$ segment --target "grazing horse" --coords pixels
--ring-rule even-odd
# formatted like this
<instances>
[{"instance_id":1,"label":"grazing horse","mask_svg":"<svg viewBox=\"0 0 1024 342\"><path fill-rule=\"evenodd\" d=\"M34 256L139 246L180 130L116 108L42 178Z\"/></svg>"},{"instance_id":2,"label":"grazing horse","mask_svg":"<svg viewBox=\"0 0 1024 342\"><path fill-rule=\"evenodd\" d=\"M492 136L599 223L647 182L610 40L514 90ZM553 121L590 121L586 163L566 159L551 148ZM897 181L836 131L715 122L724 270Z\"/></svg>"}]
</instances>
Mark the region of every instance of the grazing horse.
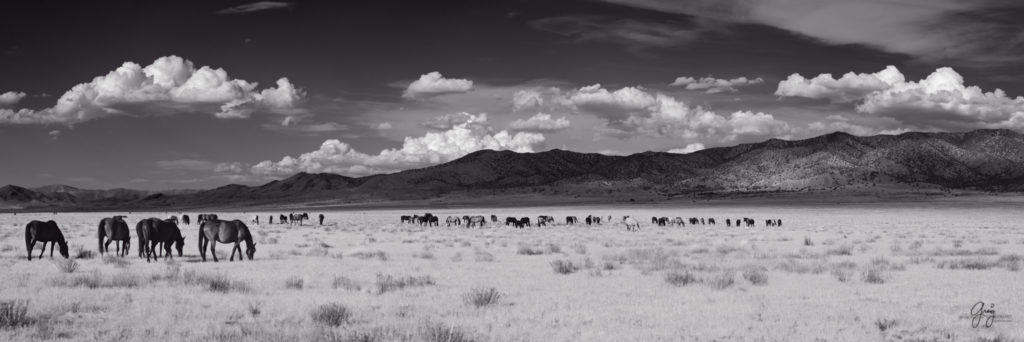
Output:
<instances>
[{"instance_id":1,"label":"grazing horse","mask_svg":"<svg viewBox=\"0 0 1024 342\"><path fill-rule=\"evenodd\" d=\"M493 223L496 224L498 223L498 216L497 216L493 214L490 216L492 224Z\"/></svg>"},{"instance_id":2,"label":"grazing horse","mask_svg":"<svg viewBox=\"0 0 1024 342\"><path fill-rule=\"evenodd\" d=\"M716 223L715 219L713 218L708 218L708 224L713 225L717 224Z\"/></svg>"},{"instance_id":3,"label":"grazing horse","mask_svg":"<svg viewBox=\"0 0 1024 342\"><path fill-rule=\"evenodd\" d=\"M468 218L467 224L467 228L477 226L483 228L486 223L486 218L483 216L473 216Z\"/></svg>"},{"instance_id":4,"label":"grazing horse","mask_svg":"<svg viewBox=\"0 0 1024 342\"><path fill-rule=\"evenodd\" d=\"M659 226L666 226L668 225L670 221L668 217L659 217L661 218L657 218L656 223Z\"/></svg>"},{"instance_id":5,"label":"grazing horse","mask_svg":"<svg viewBox=\"0 0 1024 342\"><path fill-rule=\"evenodd\" d=\"M578 223L578 218L575 216L567 216L566 219L566 224L569 225L573 225Z\"/></svg>"},{"instance_id":6,"label":"grazing horse","mask_svg":"<svg viewBox=\"0 0 1024 342\"><path fill-rule=\"evenodd\" d=\"M537 222L536 220L537 227L539 227L546 226L550 217L552 220L554 219L549 216L543 215L541 215L537 217Z\"/></svg>"},{"instance_id":7,"label":"grazing horse","mask_svg":"<svg viewBox=\"0 0 1024 342\"><path fill-rule=\"evenodd\" d=\"M518 225L518 221L516 218L512 217L506 217L505 224L507 226L511 225L515 227L519 226Z\"/></svg>"},{"instance_id":8,"label":"grazing horse","mask_svg":"<svg viewBox=\"0 0 1024 342\"><path fill-rule=\"evenodd\" d=\"M413 220L412 216L406 215L402 215L400 218L400 222L403 223L411 223Z\"/></svg>"},{"instance_id":9,"label":"grazing horse","mask_svg":"<svg viewBox=\"0 0 1024 342\"><path fill-rule=\"evenodd\" d=\"M529 217L523 217L519 219L519 228L521 228L524 226L528 227L532 227L531 224Z\"/></svg>"},{"instance_id":10,"label":"grazing horse","mask_svg":"<svg viewBox=\"0 0 1024 342\"><path fill-rule=\"evenodd\" d=\"M98 248L101 255L109 251L109 244L116 241L116 252L118 256L126 256L130 248L130 231L128 226L124 220L124 216L115 216L113 217L105 218L101 220L98 226Z\"/></svg>"},{"instance_id":11,"label":"grazing horse","mask_svg":"<svg viewBox=\"0 0 1024 342\"><path fill-rule=\"evenodd\" d=\"M638 231L640 227L640 226L639 222L635 219L629 216L624 216L623 219L623 223L625 224L627 231Z\"/></svg>"},{"instance_id":12,"label":"grazing horse","mask_svg":"<svg viewBox=\"0 0 1024 342\"><path fill-rule=\"evenodd\" d=\"M242 251L240 245L243 240L246 244L245 256L252 261L257 248L249 229L241 220L226 221L214 220L203 224L200 228L199 241L199 249L202 260L206 262L206 249L209 245L214 262L219 262L215 250L216 243L234 243L229 261L233 261L236 252L238 253L240 262L242 259Z\"/></svg>"},{"instance_id":13,"label":"grazing horse","mask_svg":"<svg viewBox=\"0 0 1024 342\"><path fill-rule=\"evenodd\" d=\"M297 214L293 213L289 215L289 221L294 224L297 220L297 223L301 226L303 222L303 221L309 219L308 214L308 213Z\"/></svg>"},{"instance_id":14,"label":"grazing horse","mask_svg":"<svg viewBox=\"0 0 1024 342\"><path fill-rule=\"evenodd\" d=\"M446 226L449 227L453 225L459 226L461 225L461 221L458 217L452 216L448 216L446 219Z\"/></svg>"},{"instance_id":15,"label":"grazing horse","mask_svg":"<svg viewBox=\"0 0 1024 342\"><path fill-rule=\"evenodd\" d=\"M188 215L187 214L183 214L185 215L182 215L182 223L185 225L190 225L190 219Z\"/></svg>"},{"instance_id":16,"label":"grazing horse","mask_svg":"<svg viewBox=\"0 0 1024 342\"><path fill-rule=\"evenodd\" d=\"M64 236L56 223L52 220L45 222L33 220L26 225L25 232L25 239L28 256L28 260L32 260L32 251L36 242L43 242L42 249L39 258L41 259L45 252L46 242L50 243L51 259L53 256L54 245L59 245L60 249L60 253L64 258L69 258L68 246Z\"/></svg>"},{"instance_id":17,"label":"grazing horse","mask_svg":"<svg viewBox=\"0 0 1024 342\"><path fill-rule=\"evenodd\" d=\"M680 217L676 217L672 220L671 224L673 224L677 226L684 226L685 228L685 223L683 219Z\"/></svg>"},{"instance_id":18,"label":"grazing horse","mask_svg":"<svg viewBox=\"0 0 1024 342\"><path fill-rule=\"evenodd\" d=\"M726 221L727 227L731 227L731 220L727 218Z\"/></svg>"},{"instance_id":19,"label":"grazing horse","mask_svg":"<svg viewBox=\"0 0 1024 342\"><path fill-rule=\"evenodd\" d=\"M179 227L174 222L162 220L157 218L148 218L140 221L137 225L137 232L139 239L140 248L146 256L148 263L151 256L154 260L158 260L159 255L156 249L158 244L163 244L163 250L168 258L173 258L173 254L171 250L173 243L178 251L179 257L183 256L184 237L181 233Z\"/></svg>"}]
</instances>

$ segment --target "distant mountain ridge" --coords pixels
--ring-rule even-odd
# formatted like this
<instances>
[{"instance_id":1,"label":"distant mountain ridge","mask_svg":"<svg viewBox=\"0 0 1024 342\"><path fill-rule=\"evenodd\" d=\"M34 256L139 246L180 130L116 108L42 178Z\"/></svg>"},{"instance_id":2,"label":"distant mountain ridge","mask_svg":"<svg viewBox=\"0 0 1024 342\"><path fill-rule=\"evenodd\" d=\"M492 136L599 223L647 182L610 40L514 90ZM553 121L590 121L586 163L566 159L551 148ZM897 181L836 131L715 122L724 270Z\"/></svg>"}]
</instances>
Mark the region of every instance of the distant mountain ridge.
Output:
<instances>
[{"instance_id":1,"label":"distant mountain ridge","mask_svg":"<svg viewBox=\"0 0 1024 342\"><path fill-rule=\"evenodd\" d=\"M963 133L913 133L860 137L838 132L807 139L791 141L772 139L763 142L708 149L688 154L646 152L625 156L615 156L559 150L531 153L483 150L443 164L395 173L356 178L326 173L299 173L288 178L254 186L232 184L204 191L177 193L150 193L123 189L86 191L64 186L53 186L29 189L12 186L0 188L0 203L25 203L24 207L41 206L80 208L95 207L169 208L173 207L258 206L286 203L353 203L422 200L455 197L467 199L512 194L530 194L614 201L626 198L663 198L769 192L862 192L927 189L935 191L974 190L1005 192L1024 192L1024 135L1010 130L977 130Z\"/></svg>"}]
</instances>

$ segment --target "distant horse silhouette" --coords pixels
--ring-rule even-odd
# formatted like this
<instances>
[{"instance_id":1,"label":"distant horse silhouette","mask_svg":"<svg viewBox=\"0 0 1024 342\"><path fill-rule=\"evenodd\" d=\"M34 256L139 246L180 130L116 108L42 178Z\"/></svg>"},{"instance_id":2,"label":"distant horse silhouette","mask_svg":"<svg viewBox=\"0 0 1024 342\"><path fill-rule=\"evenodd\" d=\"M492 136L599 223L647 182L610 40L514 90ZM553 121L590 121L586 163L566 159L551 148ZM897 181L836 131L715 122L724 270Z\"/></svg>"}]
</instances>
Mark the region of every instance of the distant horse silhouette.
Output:
<instances>
[{"instance_id":1,"label":"distant horse silhouette","mask_svg":"<svg viewBox=\"0 0 1024 342\"><path fill-rule=\"evenodd\" d=\"M283 214L282 213L279 217L279 224L286 224L288 223L288 219L289 217Z\"/></svg>"},{"instance_id":2,"label":"distant horse silhouette","mask_svg":"<svg viewBox=\"0 0 1024 342\"><path fill-rule=\"evenodd\" d=\"M197 215L197 223L200 224L210 220L217 220L218 216L215 214L201 214Z\"/></svg>"},{"instance_id":3,"label":"distant horse silhouette","mask_svg":"<svg viewBox=\"0 0 1024 342\"><path fill-rule=\"evenodd\" d=\"M486 218L483 216L472 216L468 218L467 224L467 228L470 228L475 226L483 228L486 223Z\"/></svg>"},{"instance_id":4,"label":"distant horse silhouette","mask_svg":"<svg viewBox=\"0 0 1024 342\"><path fill-rule=\"evenodd\" d=\"M33 220L26 225L25 232L25 239L28 256L28 260L32 260L32 251L36 242L43 242L42 249L39 258L42 259L47 242L51 243L50 247L51 259L53 255L54 244L59 245L60 249L60 253L64 258L69 258L68 246L64 236L56 223L52 220L45 222Z\"/></svg>"},{"instance_id":5,"label":"distant horse silhouette","mask_svg":"<svg viewBox=\"0 0 1024 342\"><path fill-rule=\"evenodd\" d=\"M627 231L638 231L640 227L640 226L639 222L635 219L629 216L624 216L623 218L623 222L626 226Z\"/></svg>"},{"instance_id":6,"label":"distant horse silhouette","mask_svg":"<svg viewBox=\"0 0 1024 342\"><path fill-rule=\"evenodd\" d=\"M154 260L158 260L157 245L163 243L163 249L166 253L167 257L173 259L173 253L171 252L172 244L174 244L180 257L183 255L184 237L175 223L155 218L150 218L139 221L136 228L139 239L140 249L142 249L149 263L151 256Z\"/></svg>"},{"instance_id":7,"label":"distant horse silhouette","mask_svg":"<svg viewBox=\"0 0 1024 342\"><path fill-rule=\"evenodd\" d=\"M446 226L450 227L451 225L460 226L461 224L461 219L457 217L453 216L448 216L446 219Z\"/></svg>"},{"instance_id":8,"label":"distant horse silhouette","mask_svg":"<svg viewBox=\"0 0 1024 342\"><path fill-rule=\"evenodd\" d=\"M498 216L497 216L493 214L489 217L491 218L491 222L496 224L496 223L500 222L498 220Z\"/></svg>"},{"instance_id":9,"label":"distant horse silhouette","mask_svg":"<svg viewBox=\"0 0 1024 342\"><path fill-rule=\"evenodd\" d=\"M242 252L239 244L244 241L247 248L245 253L249 260L252 260L256 251L252 236L248 227L241 220L225 221L215 220L204 223L200 228L199 241L199 250L203 261L206 262L206 249L208 245L212 254L214 262L219 262L215 250L216 243L234 243L229 261L233 261L236 252L238 253L240 262L242 259Z\"/></svg>"},{"instance_id":10,"label":"distant horse silhouette","mask_svg":"<svg viewBox=\"0 0 1024 342\"><path fill-rule=\"evenodd\" d=\"M188 215L186 214L184 215L182 215L182 223L185 225L190 225L190 219Z\"/></svg>"},{"instance_id":11,"label":"distant horse silhouette","mask_svg":"<svg viewBox=\"0 0 1024 342\"><path fill-rule=\"evenodd\" d=\"M168 221L174 223L176 226L179 222L179 220L177 216L173 215L164 221Z\"/></svg>"},{"instance_id":12,"label":"distant horse silhouette","mask_svg":"<svg viewBox=\"0 0 1024 342\"><path fill-rule=\"evenodd\" d=\"M523 228L523 226L530 227L532 227L531 224L529 217L523 217L519 219L519 228Z\"/></svg>"},{"instance_id":13,"label":"distant horse silhouette","mask_svg":"<svg viewBox=\"0 0 1024 342\"><path fill-rule=\"evenodd\" d=\"M542 215L537 217L537 225L538 227L545 226L549 223L553 223L556 221L553 217L545 215Z\"/></svg>"},{"instance_id":14,"label":"distant horse silhouette","mask_svg":"<svg viewBox=\"0 0 1024 342\"><path fill-rule=\"evenodd\" d=\"M130 231L127 223L123 220L124 216L115 216L113 217L105 218L101 220L98 226L98 248L101 255L109 251L109 245L116 240L116 252L118 256L126 256L130 248Z\"/></svg>"},{"instance_id":15,"label":"distant horse silhouette","mask_svg":"<svg viewBox=\"0 0 1024 342\"><path fill-rule=\"evenodd\" d=\"M566 219L566 224L569 225L573 225L578 223L579 221L577 217L575 216L567 216Z\"/></svg>"},{"instance_id":16,"label":"distant horse silhouette","mask_svg":"<svg viewBox=\"0 0 1024 342\"><path fill-rule=\"evenodd\" d=\"M292 224L297 222L301 226L303 221L309 219L308 213L297 214L293 213L289 215L289 220Z\"/></svg>"},{"instance_id":17,"label":"distant horse silhouette","mask_svg":"<svg viewBox=\"0 0 1024 342\"><path fill-rule=\"evenodd\" d=\"M518 221L516 218L512 217L506 217L505 224L506 226L513 225L511 226L516 226L518 225Z\"/></svg>"}]
</instances>

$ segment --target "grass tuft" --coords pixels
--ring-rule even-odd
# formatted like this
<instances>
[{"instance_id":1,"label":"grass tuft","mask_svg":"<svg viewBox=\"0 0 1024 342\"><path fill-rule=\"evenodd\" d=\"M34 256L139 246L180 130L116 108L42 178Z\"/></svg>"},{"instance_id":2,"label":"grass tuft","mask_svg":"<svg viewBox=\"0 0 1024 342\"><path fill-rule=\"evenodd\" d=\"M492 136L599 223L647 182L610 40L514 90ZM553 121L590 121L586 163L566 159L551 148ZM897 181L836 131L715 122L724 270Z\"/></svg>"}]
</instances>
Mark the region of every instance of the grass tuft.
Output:
<instances>
[{"instance_id":1,"label":"grass tuft","mask_svg":"<svg viewBox=\"0 0 1024 342\"><path fill-rule=\"evenodd\" d=\"M79 269L79 264L73 259L59 259L54 262L59 270L65 273L72 273Z\"/></svg>"},{"instance_id":2,"label":"grass tuft","mask_svg":"<svg viewBox=\"0 0 1024 342\"><path fill-rule=\"evenodd\" d=\"M35 321L28 315L29 301L27 300L9 300L5 301L0 301L0 329L6 329L22 327L32 325Z\"/></svg>"},{"instance_id":3,"label":"grass tuft","mask_svg":"<svg viewBox=\"0 0 1024 342\"><path fill-rule=\"evenodd\" d=\"M352 311L342 304L334 303L329 303L327 304L321 305L311 311L310 315L313 321L319 324L331 327L338 327L346 323L352 317Z\"/></svg>"},{"instance_id":4,"label":"grass tuft","mask_svg":"<svg viewBox=\"0 0 1024 342\"><path fill-rule=\"evenodd\" d=\"M503 296L503 294L493 287L488 287L486 288L480 288L474 289L464 295L464 299L467 304L472 305L478 308L491 305L497 304Z\"/></svg>"},{"instance_id":5,"label":"grass tuft","mask_svg":"<svg viewBox=\"0 0 1024 342\"><path fill-rule=\"evenodd\" d=\"M553 270L557 274L571 274L579 270L579 266L574 264L568 260L558 259L551 262L550 264Z\"/></svg>"}]
</instances>

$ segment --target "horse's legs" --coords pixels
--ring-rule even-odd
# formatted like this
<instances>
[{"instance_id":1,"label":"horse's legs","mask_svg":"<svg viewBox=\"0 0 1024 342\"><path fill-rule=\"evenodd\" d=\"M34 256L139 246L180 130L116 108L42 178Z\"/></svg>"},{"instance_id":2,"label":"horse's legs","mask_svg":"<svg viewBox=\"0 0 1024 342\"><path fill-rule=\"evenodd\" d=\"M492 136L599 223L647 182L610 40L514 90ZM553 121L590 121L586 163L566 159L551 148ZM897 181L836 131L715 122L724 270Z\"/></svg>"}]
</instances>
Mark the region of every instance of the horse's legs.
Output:
<instances>
[{"instance_id":1,"label":"horse's legs","mask_svg":"<svg viewBox=\"0 0 1024 342\"><path fill-rule=\"evenodd\" d=\"M204 263L206 260L206 250L208 246L209 242L209 241L202 236L200 236L199 246L200 252L201 257Z\"/></svg>"},{"instance_id":2,"label":"horse's legs","mask_svg":"<svg viewBox=\"0 0 1024 342\"><path fill-rule=\"evenodd\" d=\"M236 251L238 248L238 242L235 242L231 250L231 255L229 259L229 261L233 261ZM240 252L239 254L241 254ZM240 256L241 258L241 255Z\"/></svg>"},{"instance_id":3,"label":"horse's legs","mask_svg":"<svg viewBox=\"0 0 1024 342\"><path fill-rule=\"evenodd\" d=\"M53 258L54 248L56 246L56 242L51 242L50 245L50 257Z\"/></svg>"},{"instance_id":4,"label":"horse's legs","mask_svg":"<svg viewBox=\"0 0 1024 342\"><path fill-rule=\"evenodd\" d=\"M35 243L35 239L26 242L26 243L28 255L28 260L31 261L32 252L31 252L34 247Z\"/></svg>"},{"instance_id":5,"label":"horse's legs","mask_svg":"<svg viewBox=\"0 0 1024 342\"><path fill-rule=\"evenodd\" d=\"M164 248L166 252L166 257L169 259L173 260L173 254L171 250L172 246L172 243L167 243L165 242Z\"/></svg>"},{"instance_id":6,"label":"horse's legs","mask_svg":"<svg viewBox=\"0 0 1024 342\"><path fill-rule=\"evenodd\" d=\"M109 253L109 246L114 240L108 237L107 239L106 237L106 241L104 245L103 251L100 252L103 253Z\"/></svg>"},{"instance_id":7,"label":"horse's legs","mask_svg":"<svg viewBox=\"0 0 1024 342\"><path fill-rule=\"evenodd\" d=\"M238 253L239 261L244 261L243 257L243 253L241 249L240 244L241 241L236 241L235 246L234 248L236 249Z\"/></svg>"},{"instance_id":8,"label":"horse's legs","mask_svg":"<svg viewBox=\"0 0 1024 342\"><path fill-rule=\"evenodd\" d=\"M45 254L46 246L47 242L43 241L42 248L41 252L39 256L40 260Z\"/></svg>"},{"instance_id":9,"label":"horse's legs","mask_svg":"<svg viewBox=\"0 0 1024 342\"><path fill-rule=\"evenodd\" d=\"M214 260L214 262L218 262L217 253L216 255L215 247L217 243L216 240L211 239L209 242L210 248L211 253Z\"/></svg>"}]
</instances>

